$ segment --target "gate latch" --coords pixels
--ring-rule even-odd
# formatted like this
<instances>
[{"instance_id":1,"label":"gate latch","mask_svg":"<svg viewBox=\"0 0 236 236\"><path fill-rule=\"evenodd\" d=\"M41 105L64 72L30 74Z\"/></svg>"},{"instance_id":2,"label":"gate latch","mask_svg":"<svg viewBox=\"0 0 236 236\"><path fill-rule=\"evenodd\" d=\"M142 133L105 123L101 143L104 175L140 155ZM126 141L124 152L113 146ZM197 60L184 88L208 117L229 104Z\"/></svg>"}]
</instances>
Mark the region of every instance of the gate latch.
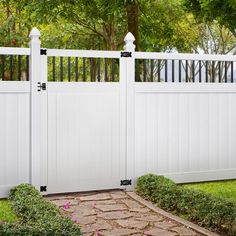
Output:
<instances>
[{"instance_id":1,"label":"gate latch","mask_svg":"<svg viewBox=\"0 0 236 236\"><path fill-rule=\"evenodd\" d=\"M122 186L132 185L132 180L130 179L124 179L126 180L121 180L120 183L121 187Z\"/></svg>"},{"instance_id":2,"label":"gate latch","mask_svg":"<svg viewBox=\"0 0 236 236\"><path fill-rule=\"evenodd\" d=\"M46 83L44 83L38 82L38 86L36 87L38 87L38 91L45 90L46 90Z\"/></svg>"}]
</instances>

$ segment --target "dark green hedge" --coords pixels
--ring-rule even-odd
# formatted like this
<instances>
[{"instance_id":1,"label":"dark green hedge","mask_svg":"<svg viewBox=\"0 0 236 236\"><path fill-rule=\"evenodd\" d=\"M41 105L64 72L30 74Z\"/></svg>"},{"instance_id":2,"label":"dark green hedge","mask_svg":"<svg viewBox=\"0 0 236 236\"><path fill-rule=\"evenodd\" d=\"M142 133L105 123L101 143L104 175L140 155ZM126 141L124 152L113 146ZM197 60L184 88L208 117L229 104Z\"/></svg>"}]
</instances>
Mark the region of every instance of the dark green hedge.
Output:
<instances>
[{"instance_id":1,"label":"dark green hedge","mask_svg":"<svg viewBox=\"0 0 236 236\"><path fill-rule=\"evenodd\" d=\"M228 200L211 195L201 191L191 190L175 184L174 182L162 176L152 175L154 174L149 174L138 178L136 189L137 193L143 197L154 202L158 206L163 209L174 213L198 224L209 229L219 231L217 232L227 233L227 235L236 235L236 204Z\"/></svg>"},{"instance_id":2,"label":"dark green hedge","mask_svg":"<svg viewBox=\"0 0 236 236\"><path fill-rule=\"evenodd\" d=\"M0 224L0 235L36 235L46 235L77 236L81 235L80 228L69 219L60 214L58 208L41 196L39 192L32 186L28 184L21 184L10 191L10 198L13 209L18 217L19 217L20 221L15 224L7 224L9 223Z\"/></svg>"}]
</instances>

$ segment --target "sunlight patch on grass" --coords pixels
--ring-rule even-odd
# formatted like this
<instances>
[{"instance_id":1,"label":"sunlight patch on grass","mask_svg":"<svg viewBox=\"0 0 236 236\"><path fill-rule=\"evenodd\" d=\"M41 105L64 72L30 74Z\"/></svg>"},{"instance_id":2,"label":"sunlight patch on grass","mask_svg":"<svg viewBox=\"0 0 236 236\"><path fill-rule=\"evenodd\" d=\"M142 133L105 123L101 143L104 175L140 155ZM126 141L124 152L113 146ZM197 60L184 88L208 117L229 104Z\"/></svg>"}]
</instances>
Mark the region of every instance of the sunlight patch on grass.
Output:
<instances>
[{"instance_id":1,"label":"sunlight patch on grass","mask_svg":"<svg viewBox=\"0 0 236 236\"><path fill-rule=\"evenodd\" d=\"M12 209L11 208L10 204L8 200L0 200L0 221L9 222L13 222L17 220L17 218Z\"/></svg>"},{"instance_id":2,"label":"sunlight patch on grass","mask_svg":"<svg viewBox=\"0 0 236 236\"><path fill-rule=\"evenodd\" d=\"M220 181L214 182L198 183L188 184L184 184L185 187L198 190L203 190L201 191L207 192L216 196L217 196L232 200L232 201L236 202L236 180L231 180L229 181Z\"/></svg>"}]
</instances>

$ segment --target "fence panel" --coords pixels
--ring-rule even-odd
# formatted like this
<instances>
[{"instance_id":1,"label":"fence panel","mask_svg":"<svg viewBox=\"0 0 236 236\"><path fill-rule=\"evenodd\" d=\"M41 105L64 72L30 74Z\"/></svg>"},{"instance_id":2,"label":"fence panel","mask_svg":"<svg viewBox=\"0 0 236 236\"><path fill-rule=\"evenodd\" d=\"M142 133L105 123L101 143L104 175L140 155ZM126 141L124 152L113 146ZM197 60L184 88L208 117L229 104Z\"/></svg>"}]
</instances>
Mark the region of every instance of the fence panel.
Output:
<instances>
[{"instance_id":1,"label":"fence panel","mask_svg":"<svg viewBox=\"0 0 236 236\"><path fill-rule=\"evenodd\" d=\"M0 82L0 112L1 116L0 129L0 191L0 197L5 197L8 195L8 191L13 187L21 183L29 183L29 173L30 175L29 165L29 111L30 91L29 82L20 81L22 82Z\"/></svg>"},{"instance_id":2,"label":"fence panel","mask_svg":"<svg viewBox=\"0 0 236 236\"><path fill-rule=\"evenodd\" d=\"M135 146L135 167L134 172L136 177L146 173L151 173L162 174L173 179L178 183L236 178L236 123L234 122L236 118L236 84L166 84L135 83L135 134L134 138Z\"/></svg>"},{"instance_id":3,"label":"fence panel","mask_svg":"<svg viewBox=\"0 0 236 236\"><path fill-rule=\"evenodd\" d=\"M15 186L21 183L30 183L30 104L30 82L28 82L29 78L29 62L30 48L16 48L0 47L0 112L1 116L0 129L0 198L7 197L10 189Z\"/></svg>"}]
</instances>

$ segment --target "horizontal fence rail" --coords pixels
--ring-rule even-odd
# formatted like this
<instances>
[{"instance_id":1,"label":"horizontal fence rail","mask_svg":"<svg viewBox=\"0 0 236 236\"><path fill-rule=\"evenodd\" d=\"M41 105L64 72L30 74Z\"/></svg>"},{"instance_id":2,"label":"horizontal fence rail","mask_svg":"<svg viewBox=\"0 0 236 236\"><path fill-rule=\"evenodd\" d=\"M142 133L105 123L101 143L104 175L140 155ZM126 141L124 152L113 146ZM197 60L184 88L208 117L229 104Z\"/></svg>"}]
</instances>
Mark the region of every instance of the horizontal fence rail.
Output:
<instances>
[{"instance_id":1,"label":"horizontal fence rail","mask_svg":"<svg viewBox=\"0 0 236 236\"><path fill-rule=\"evenodd\" d=\"M0 47L0 55L30 55L30 48L25 48L9 47Z\"/></svg>"},{"instance_id":2,"label":"horizontal fence rail","mask_svg":"<svg viewBox=\"0 0 236 236\"><path fill-rule=\"evenodd\" d=\"M236 56L234 55L227 55L207 54L198 54L178 53L167 53L147 52L134 52L134 57L137 59L152 59L171 60L194 60L213 61L236 61Z\"/></svg>"},{"instance_id":3,"label":"horizontal fence rail","mask_svg":"<svg viewBox=\"0 0 236 236\"><path fill-rule=\"evenodd\" d=\"M29 79L29 60L30 50L27 48L4 48L0 47L0 81L28 81Z\"/></svg>"},{"instance_id":4,"label":"horizontal fence rail","mask_svg":"<svg viewBox=\"0 0 236 236\"><path fill-rule=\"evenodd\" d=\"M60 49L47 49L47 54L48 56L65 57L79 57L98 58L120 58L120 52L118 51L111 51L93 50L78 50Z\"/></svg>"}]
</instances>

